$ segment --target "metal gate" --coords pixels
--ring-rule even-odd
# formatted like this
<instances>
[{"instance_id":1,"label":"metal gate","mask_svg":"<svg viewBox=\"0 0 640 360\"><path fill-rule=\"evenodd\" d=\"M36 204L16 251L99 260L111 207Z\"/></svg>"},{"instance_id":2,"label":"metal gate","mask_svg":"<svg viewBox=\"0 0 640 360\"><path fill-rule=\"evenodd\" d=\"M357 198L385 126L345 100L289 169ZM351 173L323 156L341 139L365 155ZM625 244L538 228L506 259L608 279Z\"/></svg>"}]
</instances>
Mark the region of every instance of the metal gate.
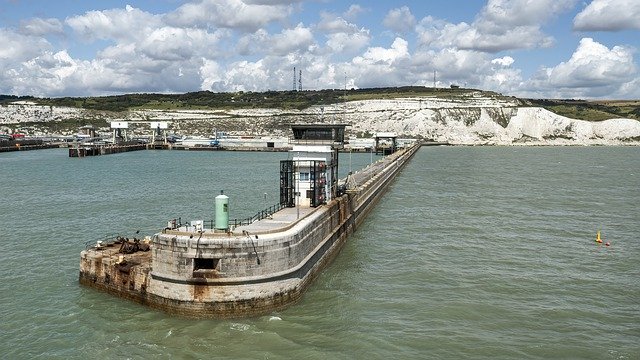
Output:
<instances>
[{"instance_id":1,"label":"metal gate","mask_svg":"<svg viewBox=\"0 0 640 360\"><path fill-rule=\"evenodd\" d=\"M287 207L295 207L295 194L294 171L294 165L293 160L280 160L280 204Z\"/></svg>"}]
</instances>

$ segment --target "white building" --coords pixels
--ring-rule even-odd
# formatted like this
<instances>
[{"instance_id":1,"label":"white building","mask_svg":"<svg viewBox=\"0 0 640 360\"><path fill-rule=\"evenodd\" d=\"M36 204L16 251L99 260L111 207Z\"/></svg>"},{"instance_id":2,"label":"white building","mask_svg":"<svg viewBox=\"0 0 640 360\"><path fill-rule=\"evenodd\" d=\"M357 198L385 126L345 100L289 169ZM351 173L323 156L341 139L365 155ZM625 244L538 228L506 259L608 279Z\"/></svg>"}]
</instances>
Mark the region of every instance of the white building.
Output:
<instances>
[{"instance_id":1,"label":"white building","mask_svg":"<svg viewBox=\"0 0 640 360\"><path fill-rule=\"evenodd\" d=\"M337 195L338 151L344 146L344 129L346 125L324 124L305 125L292 125L294 136L291 142L293 148L289 152L289 160L281 160L281 181L280 202L290 207L298 206L313 207L319 206L332 200Z\"/></svg>"}]
</instances>

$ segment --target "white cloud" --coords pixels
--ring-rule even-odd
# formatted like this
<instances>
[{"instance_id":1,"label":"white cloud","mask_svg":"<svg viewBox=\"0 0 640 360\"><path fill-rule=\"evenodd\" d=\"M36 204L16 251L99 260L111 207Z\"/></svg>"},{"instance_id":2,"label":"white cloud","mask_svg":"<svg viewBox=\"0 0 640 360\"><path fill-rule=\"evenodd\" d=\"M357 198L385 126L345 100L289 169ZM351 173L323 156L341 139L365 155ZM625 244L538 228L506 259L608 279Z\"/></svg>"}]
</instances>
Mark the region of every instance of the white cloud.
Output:
<instances>
[{"instance_id":1,"label":"white cloud","mask_svg":"<svg viewBox=\"0 0 640 360\"><path fill-rule=\"evenodd\" d=\"M487 4L482 10L475 23L483 32L500 31L521 26L537 26L548 21L552 18L563 12L573 8L577 0L489 0Z\"/></svg>"},{"instance_id":2,"label":"white cloud","mask_svg":"<svg viewBox=\"0 0 640 360\"><path fill-rule=\"evenodd\" d=\"M41 18L32 18L34 19L24 20L20 22L20 28L19 32L25 35L36 36L43 36L52 34L59 35L63 33L63 27L62 23L59 19L53 18L49 18L45 19Z\"/></svg>"},{"instance_id":3,"label":"white cloud","mask_svg":"<svg viewBox=\"0 0 640 360\"><path fill-rule=\"evenodd\" d=\"M213 56L217 53L218 43L222 35L219 33L211 33L205 30L190 28L185 28L163 27L154 30L143 40L137 44L139 52L153 59L179 61L189 59L194 57Z\"/></svg>"},{"instance_id":4,"label":"white cloud","mask_svg":"<svg viewBox=\"0 0 640 360\"><path fill-rule=\"evenodd\" d=\"M396 38L390 48L374 47L368 49L361 57L358 57L353 60L365 64L391 64L401 59L409 57L408 46L408 42L401 38Z\"/></svg>"},{"instance_id":5,"label":"white cloud","mask_svg":"<svg viewBox=\"0 0 640 360\"><path fill-rule=\"evenodd\" d=\"M284 29L279 33L271 35L266 30L261 29L252 34L248 34L241 37L236 43L236 50L239 55L256 55L260 56L270 55L285 56L290 53L303 53L313 51L317 48L312 30L302 24L298 24L295 28Z\"/></svg>"},{"instance_id":6,"label":"white cloud","mask_svg":"<svg viewBox=\"0 0 640 360\"><path fill-rule=\"evenodd\" d=\"M270 37L269 33L263 29L258 29L255 33L249 34L243 36L237 41L236 46L236 50L238 54L243 56L256 54L264 51L264 47L260 44L265 44L269 41Z\"/></svg>"},{"instance_id":7,"label":"white cloud","mask_svg":"<svg viewBox=\"0 0 640 360\"><path fill-rule=\"evenodd\" d=\"M496 69L486 77L483 78L480 87L484 89L495 90L507 93L512 93L522 84L521 70L510 68L504 68L500 69Z\"/></svg>"},{"instance_id":8,"label":"white cloud","mask_svg":"<svg viewBox=\"0 0 640 360\"><path fill-rule=\"evenodd\" d=\"M598 97L614 93L634 78L637 71L633 58L631 49L619 46L615 46L610 49L590 38L583 38L575 51L569 60L551 68L544 68L533 77L528 85L539 91L552 91L557 88L559 93L567 94L571 96Z\"/></svg>"},{"instance_id":9,"label":"white cloud","mask_svg":"<svg viewBox=\"0 0 640 360\"><path fill-rule=\"evenodd\" d=\"M283 20L291 14L292 8L289 4L292 1L257 1L253 3L236 0L201 0L197 2L184 4L174 11L166 16L168 23L177 26L192 26L209 27L213 26L225 28L230 28L249 32L253 32L272 22Z\"/></svg>"},{"instance_id":10,"label":"white cloud","mask_svg":"<svg viewBox=\"0 0 640 360\"><path fill-rule=\"evenodd\" d=\"M162 26L161 17L156 15L151 14L127 5L126 9L115 9L100 11L90 11L82 15L67 18L65 21L74 31L88 41L92 41L98 39L106 39L120 41L138 39L142 39L154 28Z\"/></svg>"},{"instance_id":11,"label":"white cloud","mask_svg":"<svg viewBox=\"0 0 640 360\"><path fill-rule=\"evenodd\" d=\"M301 24L299 24L293 29L285 29L279 34L274 35L270 42L269 51L270 53L280 55L285 55L291 52L306 52L314 43L314 37L310 29L305 27Z\"/></svg>"},{"instance_id":12,"label":"white cloud","mask_svg":"<svg viewBox=\"0 0 640 360\"><path fill-rule=\"evenodd\" d=\"M508 67L513 64L515 60L512 57L508 56L503 56L505 57L493 59L491 62L493 64L499 65L504 67Z\"/></svg>"},{"instance_id":13,"label":"white cloud","mask_svg":"<svg viewBox=\"0 0 640 360\"><path fill-rule=\"evenodd\" d=\"M593 0L586 8L576 15L573 22L575 30L584 31L616 31L630 29L640 29L640 1L636 0Z\"/></svg>"},{"instance_id":14,"label":"white cloud","mask_svg":"<svg viewBox=\"0 0 640 360\"><path fill-rule=\"evenodd\" d=\"M470 25L464 22L454 24L429 17L422 19L418 27L418 35L423 45L434 46L442 48L455 47L462 49L489 52L498 52L511 49L521 49L551 46L554 42L553 38L544 34L541 29L541 25L573 6L576 0L490 0Z\"/></svg>"},{"instance_id":15,"label":"white cloud","mask_svg":"<svg viewBox=\"0 0 640 360\"><path fill-rule=\"evenodd\" d=\"M66 51L61 51L56 53L52 53L47 51L41 55L24 63L21 70L22 77L31 81L25 81L25 84L32 83L34 79L39 79L38 88L46 89L47 93L59 93L67 90L67 85L66 79L74 75L78 68L77 62L72 59ZM42 89L35 89L31 88L28 93L39 93Z\"/></svg>"},{"instance_id":16,"label":"white cloud","mask_svg":"<svg viewBox=\"0 0 640 360\"><path fill-rule=\"evenodd\" d=\"M487 64L487 55L477 51L463 50L449 48L444 49L433 55L433 63L434 69L438 71L438 76L441 81L458 82L466 80L477 83L476 74L483 74Z\"/></svg>"},{"instance_id":17,"label":"white cloud","mask_svg":"<svg viewBox=\"0 0 640 360\"><path fill-rule=\"evenodd\" d=\"M5 29L0 28L0 56L0 64L4 64L17 63L28 60L38 55L43 51L51 48L51 44L43 38L24 35Z\"/></svg>"},{"instance_id":18,"label":"white cloud","mask_svg":"<svg viewBox=\"0 0 640 360\"><path fill-rule=\"evenodd\" d=\"M490 58L488 53L471 50L462 50L454 48L446 48L437 51L431 50L420 50L412 56L409 78L414 79L412 83L416 85L433 86L433 72L436 71L437 87L447 87L454 84L460 86L484 89L507 93L512 93L519 88L522 81L521 70L497 64ZM500 58L501 63L509 63L508 57Z\"/></svg>"},{"instance_id":19,"label":"white cloud","mask_svg":"<svg viewBox=\"0 0 640 360\"><path fill-rule=\"evenodd\" d=\"M204 90L224 89L225 87L222 76L223 73L220 66L216 61L204 59L201 67L200 68L200 73L202 80L200 88Z\"/></svg>"},{"instance_id":20,"label":"white cloud","mask_svg":"<svg viewBox=\"0 0 640 360\"><path fill-rule=\"evenodd\" d=\"M635 77L637 78L632 79L628 82L621 85L619 89L615 92L606 96L610 99L640 99L640 77Z\"/></svg>"},{"instance_id":21,"label":"white cloud","mask_svg":"<svg viewBox=\"0 0 640 360\"><path fill-rule=\"evenodd\" d=\"M354 57L349 65L348 74L357 79L357 87L388 86L395 86L406 85L408 72L401 70L408 67L410 63L410 55L408 49L408 42L400 37L395 39L390 48L376 47L371 47L367 49L363 55Z\"/></svg>"},{"instance_id":22,"label":"white cloud","mask_svg":"<svg viewBox=\"0 0 640 360\"><path fill-rule=\"evenodd\" d=\"M345 52L354 53L367 46L370 40L370 34L369 30L362 28L359 29L356 25L348 22L341 17L326 12L321 14L321 21L317 24L316 28L323 32L328 33L326 44L329 49L334 53L340 53Z\"/></svg>"},{"instance_id":23,"label":"white cloud","mask_svg":"<svg viewBox=\"0 0 640 360\"><path fill-rule=\"evenodd\" d=\"M354 33L358 31L358 29L356 25L348 22L343 18L327 12L322 12L320 15L321 20L316 26L318 30L328 33Z\"/></svg>"},{"instance_id":24,"label":"white cloud","mask_svg":"<svg viewBox=\"0 0 640 360\"><path fill-rule=\"evenodd\" d=\"M351 53L357 52L364 47L368 45L370 38L369 31L364 29L356 33L352 34L344 33L340 33L330 34L326 43L327 47L330 48L333 53L340 53L344 52Z\"/></svg>"},{"instance_id":25,"label":"white cloud","mask_svg":"<svg viewBox=\"0 0 640 360\"><path fill-rule=\"evenodd\" d=\"M388 47L370 45L379 31L363 27L354 20L356 16L370 10L353 4L343 13L321 12L313 25L296 24L292 13L302 11L302 0L193 0L166 14L152 14L128 5L122 9L91 11L64 20L36 18L21 22L18 29L0 29L0 93L32 94L44 96L89 95L134 92L182 92L206 89L217 91L249 90L254 91L291 89L292 67L303 71L303 89L343 88L346 74L348 87L432 85L434 69L437 73L438 86L460 85L514 94L536 94L565 97L629 96L639 92L637 70L631 49L618 46L609 48L590 39L583 39L569 60L541 70L531 79L523 81L518 52L500 53L504 50L543 47L553 45L554 39L543 31L543 25L575 4L576 0L489 0L477 16L469 22L452 23L426 16L417 25L409 7L397 7L386 14L384 25L399 34ZM95 56L73 57L78 47L65 50L65 46L77 38L90 42L97 40L92 46ZM587 14L598 4L612 6L612 1L595 0L580 14ZM404 40L418 38L418 47ZM611 13L605 7L600 16ZM382 30L383 38L391 33Z\"/></svg>"},{"instance_id":26,"label":"white cloud","mask_svg":"<svg viewBox=\"0 0 640 360\"><path fill-rule=\"evenodd\" d=\"M304 0L243 0L241 1L247 4L260 5L290 5L302 2Z\"/></svg>"},{"instance_id":27,"label":"white cloud","mask_svg":"<svg viewBox=\"0 0 640 360\"><path fill-rule=\"evenodd\" d=\"M403 6L403 7L390 10L385 17L383 21L383 25L388 28L398 33L404 33L413 30L416 24L416 20L410 10L407 6Z\"/></svg>"},{"instance_id":28,"label":"white cloud","mask_svg":"<svg viewBox=\"0 0 640 360\"><path fill-rule=\"evenodd\" d=\"M351 4L349 8L344 14L344 18L352 20L355 19L358 15L366 11L365 10L362 6L361 6L357 4Z\"/></svg>"},{"instance_id":29,"label":"white cloud","mask_svg":"<svg viewBox=\"0 0 640 360\"><path fill-rule=\"evenodd\" d=\"M270 83L270 72L268 68L264 66L262 59L255 62L249 62L244 60L230 64L225 74L225 87L224 91L256 91L265 90L265 85Z\"/></svg>"}]
</instances>

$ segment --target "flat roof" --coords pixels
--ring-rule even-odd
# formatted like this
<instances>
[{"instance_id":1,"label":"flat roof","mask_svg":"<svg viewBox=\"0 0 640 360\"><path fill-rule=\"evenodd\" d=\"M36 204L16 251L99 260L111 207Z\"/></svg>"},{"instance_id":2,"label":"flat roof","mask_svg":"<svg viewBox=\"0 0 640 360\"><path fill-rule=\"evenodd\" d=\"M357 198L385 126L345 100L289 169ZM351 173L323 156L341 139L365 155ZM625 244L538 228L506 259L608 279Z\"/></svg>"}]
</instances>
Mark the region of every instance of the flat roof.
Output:
<instances>
[{"instance_id":1,"label":"flat roof","mask_svg":"<svg viewBox=\"0 0 640 360\"><path fill-rule=\"evenodd\" d=\"M396 138L397 136L395 133L391 132L380 132L375 135L375 136L379 138Z\"/></svg>"},{"instance_id":2,"label":"flat roof","mask_svg":"<svg viewBox=\"0 0 640 360\"><path fill-rule=\"evenodd\" d=\"M291 128L302 129L317 129L336 128L344 128L349 125L347 124L329 124L324 123L320 124L291 124Z\"/></svg>"}]
</instances>

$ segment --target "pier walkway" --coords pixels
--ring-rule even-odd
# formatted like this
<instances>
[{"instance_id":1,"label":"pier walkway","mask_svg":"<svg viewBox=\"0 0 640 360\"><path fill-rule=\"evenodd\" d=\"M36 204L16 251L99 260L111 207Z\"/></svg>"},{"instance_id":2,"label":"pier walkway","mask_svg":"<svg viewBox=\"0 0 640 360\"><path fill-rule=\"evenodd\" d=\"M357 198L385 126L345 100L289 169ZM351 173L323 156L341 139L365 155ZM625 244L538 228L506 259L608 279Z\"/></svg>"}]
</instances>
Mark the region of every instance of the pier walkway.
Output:
<instances>
[{"instance_id":1,"label":"pier walkway","mask_svg":"<svg viewBox=\"0 0 640 360\"><path fill-rule=\"evenodd\" d=\"M239 226L234 229L233 233L241 233L246 230L249 234L271 232L285 228L304 218L309 214L313 212L316 208L306 207L298 207L296 208L284 208L272 214L271 216L261 220L256 221L248 225Z\"/></svg>"}]
</instances>

